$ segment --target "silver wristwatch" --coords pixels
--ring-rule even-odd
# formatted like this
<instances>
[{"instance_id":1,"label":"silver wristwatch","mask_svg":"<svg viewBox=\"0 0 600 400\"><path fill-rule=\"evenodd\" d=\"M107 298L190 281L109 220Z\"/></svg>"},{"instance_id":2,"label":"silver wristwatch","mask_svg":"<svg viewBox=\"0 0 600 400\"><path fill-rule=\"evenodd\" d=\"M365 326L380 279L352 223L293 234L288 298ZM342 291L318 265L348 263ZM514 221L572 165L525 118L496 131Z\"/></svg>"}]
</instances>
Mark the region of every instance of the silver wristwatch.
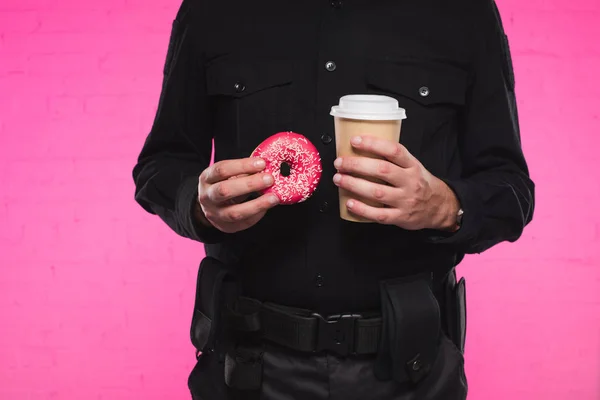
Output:
<instances>
[{"instance_id":1,"label":"silver wristwatch","mask_svg":"<svg viewBox=\"0 0 600 400\"><path fill-rule=\"evenodd\" d=\"M464 212L462 208L460 208L457 214L457 216L456 223L459 228L463 225L462 224Z\"/></svg>"}]
</instances>

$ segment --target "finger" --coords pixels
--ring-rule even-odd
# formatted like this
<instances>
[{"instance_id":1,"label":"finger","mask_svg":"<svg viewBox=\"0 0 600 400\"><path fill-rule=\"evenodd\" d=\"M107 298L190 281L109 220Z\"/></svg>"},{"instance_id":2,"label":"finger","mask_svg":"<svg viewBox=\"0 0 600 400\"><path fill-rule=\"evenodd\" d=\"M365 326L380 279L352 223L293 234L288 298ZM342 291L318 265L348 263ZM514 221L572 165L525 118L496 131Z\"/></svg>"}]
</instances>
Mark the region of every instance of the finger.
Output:
<instances>
[{"instance_id":1,"label":"finger","mask_svg":"<svg viewBox=\"0 0 600 400\"><path fill-rule=\"evenodd\" d=\"M397 210L390 208L380 208L374 207L364 204L364 203L354 199L351 199L346 202L347 209L352 213L360 217L382 224L389 225L393 224L395 219Z\"/></svg>"},{"instance_id":2,"label":"finger","mask_svg":"<svg viewBox=\"0 0 600 400\"><path fill-rule=\"evenodd\" d=\"M228 200L222 203L224 205L233 205L242 203L242 202L246 201L249 196L250 195L245 195L243 196L239 196Z\"/></svg>"},{"instance_id":3,"label":"finger","mask_svg":"<svg viewBox=\"0 0 600 400\"><path fill-rule=\"evenodd\" d=\"M228 179L232 179L244 177L250 175L248 174L238 174L240 175L235 175L228 178Z\"/></svg>"},{"instance_id":4,"label":"finger","mask_svg":"<svg viewBox=\"0 0 600 400\"><path fill-rule=\"evenodd\" d=\"M348 175L340 174L339 173L334 175L334 184L355 194L360 197L388 205L392 205L395 197L393 192L399 189L373 182L360 178Z\"/></svg>"},{"instance_id":5,"label":"finger","mask_svg":"<svg viewBox=\"0 0 600 400\"><path fill-rule=\"evenodd\" d=\"M247 229L253 226L259 222L265 215L267 211L262 211L250 217L243 221L242 225L243 229Z\"/></svg>"},{"instance_id":6,"label":"finger","mask_svg":"<svg viewBox=\"0 0 600 400\"><path fill-rule=\"evenodd\" d=\"M222 221L229 223L241 223L253 218L258 215L264 213L278 204L279 202L278 198L272 194L265 194L258 198L247 202L221 208L217 213L217 218Z\"/></svg>"},{"instance_id":7,"label":"finger","mask_svg":"<svg viewBox=\"0 0 600 400\"><path fill-rule=\"evenodd\" d=\"M213 222L215 220L208 220L210 221L222 231L228 233L233 233L241 231L247 229L251 227L260 221L264 216L266 212L262 212L239 222L235 223L229 223L221 221Z\"/></svg>"},{"instance_id":8,"label":"finger","mask_svg":"<svg viewBox=\"0 0 600 400\"><path fill-rule=\"evenodd\" d=\"M207 193L211 202L218 204L227 202L232 199L241 197L260 190L270 187L274 181L271 174L260 173L239 178L228 179L228 180L218 182L209 186Z\"/></svg>"},{"instance_id":9,"label":"finger","mask_svg":"<svg viewBox=\"0 0 600 400\"><path fill-rule=\"evenodd\" d=\"M237 222L225 222L221 221L219 225L221 230L229 233L233 233L245 230L251 227L260 221L264 217L265 213L264 211L253 216L241 221Z\"/></svg>"},{"instance_id":10,"label":"finger","mask_svg":"<svg viewBox=\"0 0 600 400\"><path fill-rule=\"evenodd\" d=\"M224 202L224 204L232 205L241 203L247 200L250 196L250 194L246 194L227 200L229 201ZM227 179L234 179L249 176L248 174L239 174L241 175L236 175L229 178Z\"/></svg>"},{"instance_id":11,"label":"finger","mask_svg":"<svg viewBox=\"0 0 600 400\"><path fill-rule=\"evenodd\" d=\"M416 160L402 144L395 142L368 136L357 136L351 139L352 146L357 149L380 156L403 168L408 168L414 166L416 162Z\"/></svg>"},{"instance_id":12,"label":"finger","mask_svg":"<svg viewBox=\"0 0 600 400\"><path fill-rule=\"evenodd\" d=\"M376 159L365 157L341 157L335 160L334 165L338 172L345 174L350 174L376 178L389 183L395 186L401 186L406 180L404 170L398 166L387 160Z\"/></svg>"},{"instance_id":13,"label":"finger","mask_svg":"<svg viewBox=\"0 0 600 400\"><path fill-rule=\"evenodd\" d=\"M215 163L205 170L201 176L200 179L209 184L211 184L223 181L239 175L246 175L255 174L262 171L265 167L265 161L259 158L243 158L245 159L225 160Z\"/></svg>"}]
</instances>

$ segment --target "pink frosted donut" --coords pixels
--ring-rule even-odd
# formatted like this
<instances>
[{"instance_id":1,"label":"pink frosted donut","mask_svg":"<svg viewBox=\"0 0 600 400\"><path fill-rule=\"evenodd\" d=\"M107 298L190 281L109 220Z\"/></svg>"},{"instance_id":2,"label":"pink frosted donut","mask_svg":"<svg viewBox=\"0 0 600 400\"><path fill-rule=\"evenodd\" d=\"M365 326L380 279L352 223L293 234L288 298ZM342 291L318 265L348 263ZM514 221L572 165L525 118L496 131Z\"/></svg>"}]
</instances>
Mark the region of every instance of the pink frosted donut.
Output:
<instances>
[{"instance_id":1,"label":"pink frosted donut","mask_svg":"<svg viewBox=\"0 0 600 400\"><path fill-rule=\"evenodd\" d=\"M319 183L322 172L322 168L320 156L315 146L305 136L292 132L280 132L266 139L253 151L251 156L262 158L266 164L264 172L271 173L274 178L274 184L261 193L274 193L279 199L281 204L293 204L305 201L314 193Z\"/></svg>"}]
</instances>

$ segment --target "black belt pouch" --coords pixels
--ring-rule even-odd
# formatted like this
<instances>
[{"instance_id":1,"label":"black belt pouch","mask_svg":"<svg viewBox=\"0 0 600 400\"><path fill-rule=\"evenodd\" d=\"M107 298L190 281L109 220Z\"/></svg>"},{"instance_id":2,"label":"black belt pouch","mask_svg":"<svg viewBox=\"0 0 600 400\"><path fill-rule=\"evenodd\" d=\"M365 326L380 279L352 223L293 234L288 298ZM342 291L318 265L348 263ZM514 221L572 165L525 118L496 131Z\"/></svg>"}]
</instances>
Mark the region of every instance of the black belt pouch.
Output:
<instances>
[{"instance_id":1,"label":"black belt pouch","mask_svg":"<svg viewBox=\"0 0 600 400\"><path fill-rule=\"evenodd\" d=\"M375 376L381 380L393 380L401 384L416 384L428 375L435 361L439 347L441 328L440 307L431 289L431 276L426 274L383 281L380 283L383 320L383 326L377 358L375 365Z\"/></svg>"},{"instance_id":2,"label":"black belt pouch","mask_svg":"<svg viewBox=\"0 0 600 400\"><path fill-rule=\"evenodd\" d=\"M231 268L214 258L206 256L201 263L198 274L194 310L191 328L191 340L198 353L215 352L217 357L222 358L224 384L229 388L229 392L234 399L240 397L246 400L254 399L261 384L262 376L262 349L238 344L233 334L232 327L226 311L233 307L241 292L234 273Z\"/></svg>"},{"instance_id":3,"label":"black belt pouch","mask_svg":"<svg viewBox=\"0 0 600 400\"><path fill-rule=\"evenodd\" d=\"M238 294L238 289L234 275L231 270L227 268L225 264L212 257L205 257L202 261L199 268L197 279L195 301L190 334L192 343L198 352L205 352L214 350L221 335L219 334L222 329L221 316L224 305L234 301Z\"/></svg>"}]
</instances>

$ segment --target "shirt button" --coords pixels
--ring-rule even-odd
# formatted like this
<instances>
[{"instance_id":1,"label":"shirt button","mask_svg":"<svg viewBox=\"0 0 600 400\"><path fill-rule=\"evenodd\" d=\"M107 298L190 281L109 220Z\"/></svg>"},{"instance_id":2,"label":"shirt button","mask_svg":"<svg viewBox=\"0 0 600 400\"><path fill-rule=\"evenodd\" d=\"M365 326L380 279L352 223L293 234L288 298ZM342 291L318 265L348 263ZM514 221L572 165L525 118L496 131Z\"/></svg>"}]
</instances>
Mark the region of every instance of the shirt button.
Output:
<instances>
[{"instance_id":1,"label":"shirt button","mask_svg":"<svg viewBox=\"0 0 600 400\"><path fill-rule=\"evenodd\" d=\"M235 83L234 88L237 93L240 93L246 90L246 88L244 84L240 82L236 82L238 83Z\"/></svg>"},{"instance_id":2,"label":"shirt button","mask_svg":"<svg viewBox=\"0 0 600 400\"><path fill-rule=\"evenodd\" d=\"M337 66L336 66L335 62L332 61L328 61L325 66L326 70L330 72L332 72L336 70Z\"/></svg>"},{"instance_id":3,"label":"shirt button","mask_svg":"<svg viewBox=\"0 0 600 400\"><path fill-rule=\"evenodd\" d=\"M412 367L413 371L419 371L422 367L422 362L420 360L416 360L412 363Z\"/></svg>"},{"instance_id":4,"label":"shirt button","mask_svg":"<svg viewBox=\"0 0 600 400\"><path fill-rule=\"evenodd\" d=\"M425 86L419 89L419 93L422 97L426 97L429 96L430 92L429 88Z\"/></svg>"},{"instance_id":5,"label":"shirt button","mask_svg":"<svg viewBox=\"0 0 600 400\"><path fill-rule=\"evenodd\" d=\"M338 9L342 7L343 3L343 1L341 0L332 0L331 2L331 6Z\"/></svg>"},{"instance_id":6,"label":"shirt button","mask_svg":"<svg viewBox=\"0 0 600 400\"><path fill-rule=\"evenodd\" d=\"M324 280L322 275L321 274L317 274L315 279L315 283L316 287L322 287L324 284Z\"/></svg>"},{"instance_id":7,"label":"shirt button","mask_svg":"<svg viewBox=\"0 0 600 400\"><path fill-rule=\"evenodd\" d=\"M321 137L321 141L326 145L331 143L333 139L330 135L324 134Z\"/></svg>"},{"instance_id":8,"label":"shirt button","mask_svg":"<svg viewBox=\"0 0 600 400\"><path fill-rule=\"evenodd\" d=\"M329 205L328 202L325 201L320 205L319 210L321 213L325 213L329 209Z\"/></svg>"}]
</instances>

